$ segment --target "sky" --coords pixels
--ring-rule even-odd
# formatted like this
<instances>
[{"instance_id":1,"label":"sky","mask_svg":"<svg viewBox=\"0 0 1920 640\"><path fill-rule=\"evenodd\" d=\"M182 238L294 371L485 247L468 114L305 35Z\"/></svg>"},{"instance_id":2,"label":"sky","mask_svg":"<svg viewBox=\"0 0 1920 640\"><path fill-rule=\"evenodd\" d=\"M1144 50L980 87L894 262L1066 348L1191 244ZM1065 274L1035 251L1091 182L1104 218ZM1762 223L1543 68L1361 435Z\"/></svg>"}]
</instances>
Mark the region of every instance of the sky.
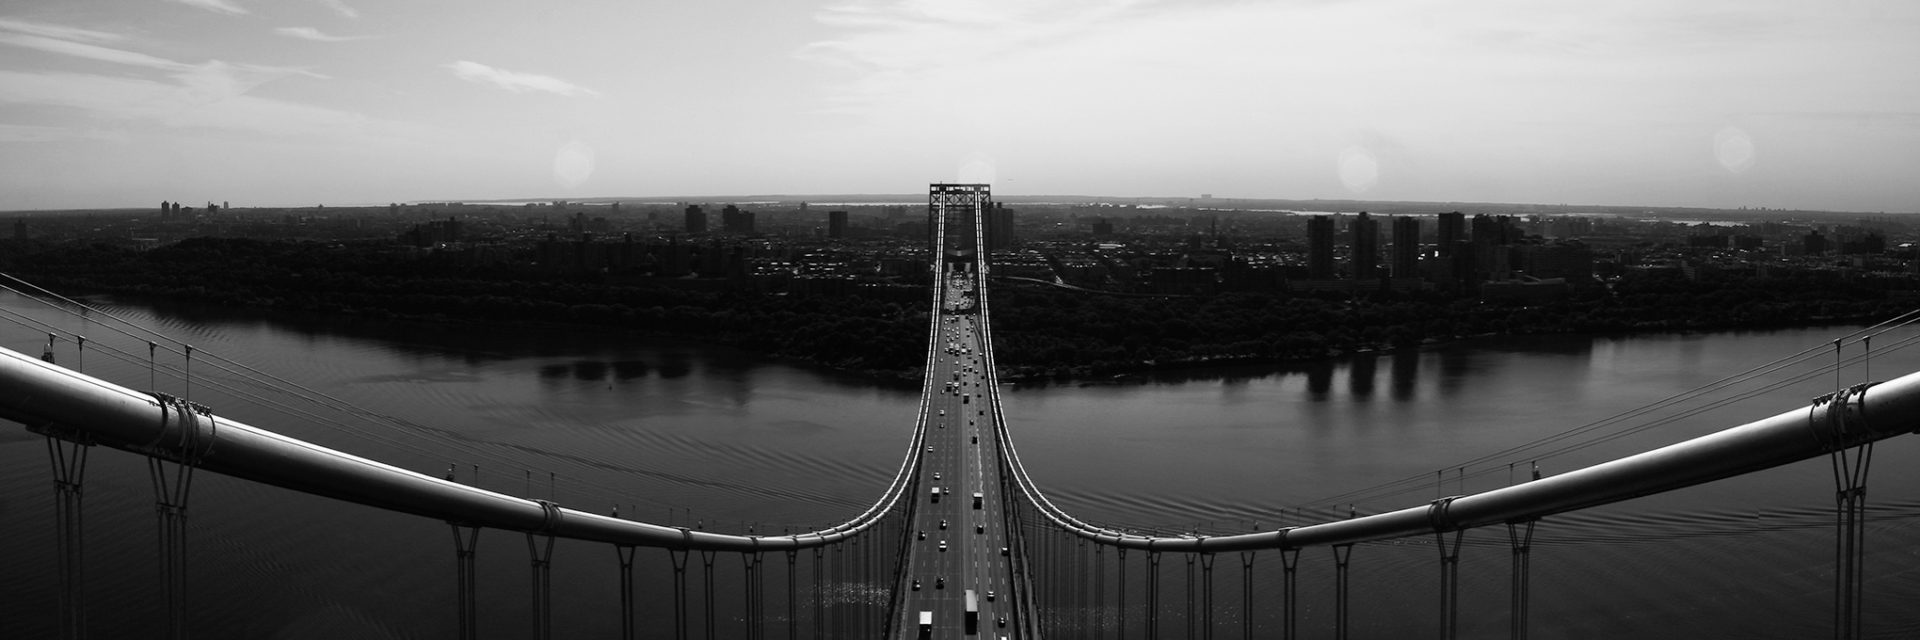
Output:
<instances>
[{"instance_id":1,"label":"sky","mask_svg":"<svg viewBox=\"0 0 1920 640\"><path fill-rule=\"evenodd\" d=\"M1920 213L1920 3L1909 0L1485 0L575 0L65 0L0 3L0 210L157 206L161 200L259 206L378 204L426 200L921 192L930 181L991 182L996 194L1341 199L1788 208Z\"/></svg>"}]
</instances>

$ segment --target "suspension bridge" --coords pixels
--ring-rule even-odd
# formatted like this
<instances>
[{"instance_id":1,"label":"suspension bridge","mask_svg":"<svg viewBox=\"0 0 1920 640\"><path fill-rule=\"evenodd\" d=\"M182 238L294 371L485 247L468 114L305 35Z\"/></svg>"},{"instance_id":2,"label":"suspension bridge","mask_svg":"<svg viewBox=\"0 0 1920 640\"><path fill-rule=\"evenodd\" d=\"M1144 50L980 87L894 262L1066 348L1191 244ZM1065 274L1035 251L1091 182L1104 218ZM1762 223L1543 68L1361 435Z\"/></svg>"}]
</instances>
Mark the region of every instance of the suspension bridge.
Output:
<instances>
[{"instance_id":1,"label":"suspension bridge","mask_svg":"<svg viewBox=\"0 0 1920 640\"><path fill-rule=\"evenodd\" d=\"M152 333L137 336L146 352L48 328L43 354L0 350L0 416L44 437L53 482L56 576L28 578L55 590L58 608L46 612L63 638L88 635L87 542L83 503L88 454L102 446L145 459L158 529L154 593L165 619L154 621L155 636L189 638L193 597L187 517L195 474L204 472L444 523L451 536L447 555L457 598L445 605L460 638L500 635L483 599L478 543L483 529L524 537L529 570L527 635L552 636L552 557L556 540L606 545L618 574L620 637L861 638L1286 638L1353 635L1358 614L1350 575L1357 545L1414 543L1432 553L1434 635L1450 639L1462 633L1461 552L1468 531L1497 531L1507 555L1506 637L1525 638L1555 626L1530 617L1534 534L1543 519L1825 457L1833 469L1831 627L1834 638L1864 638L1875 613L1866 606L1867 484L1874 443L1920 427L1920 374L1838 388L1800 408L1618 459L1480 492L1462 493L1365 515L1352 508L1299 514L1300 523L1245 531L1155 531L1090 522L1059 506L1029 474L1014 443L1020 427L1002 412L990 316L989 186L939 183L929 187L930 286L925 367L918 412L897 469L869 506L844 522L797 533L720 533L689 524L661 524L480 488L477 470L413 471L276 433L270 425L252 426L192 400L195 367L271 375ZM1302 628L1302 552L1315 548L1333 557L1332 608ZM166 394L152 376L142 391L83 373L87 354L160 367L186 387ZM1914 321L1910 314L1834 342L1834 350L1857 343L1865 354L1880 331ZM100 319L104 314L17 281L9 288ZM663 550L670 564L659 576L636 570L639 549ZM642 605L637 583L667 580L673 601ZM1216 574L1239 573L1239 597L1215 597ZM1256 592L1256 566L1280 571L1277 593ZM715 572L737 572L731 595L716 592ZM1459 466L1487 470L1492 457Z\"/></svg>"}]
</instances>

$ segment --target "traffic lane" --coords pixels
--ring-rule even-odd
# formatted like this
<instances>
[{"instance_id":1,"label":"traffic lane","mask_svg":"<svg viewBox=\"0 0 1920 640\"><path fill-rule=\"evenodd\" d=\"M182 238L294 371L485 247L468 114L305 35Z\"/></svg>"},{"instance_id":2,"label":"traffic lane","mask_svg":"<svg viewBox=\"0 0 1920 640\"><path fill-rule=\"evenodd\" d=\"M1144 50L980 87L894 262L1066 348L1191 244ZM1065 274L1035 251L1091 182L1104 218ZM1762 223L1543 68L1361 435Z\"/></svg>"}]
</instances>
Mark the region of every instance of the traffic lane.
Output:
<instances>
[{"instance_id":1,"label":"traffic lane","mask_svg":"<svg viewBox=\"0 0 1920 640\"><path fill-rule=\"evenodd\" d=\"M990 585L989 590L997 593L1007 593L1010 576L1009 558L998 555L998 548L1007 547L1005 533L1006 523L997 517L1005 496L1001 494L998 479L998 465L989 464L989 481L985 483L981 518L985 526L985 533L978 534L981 539L976 546L991 559L991 566L983 571L983 576ZM981 460L993 460L998 451L995 439L990 438L980 445L974 455ZM982 615L987 616L990 609L996 623L1002 609L998 598L984 605Z\"/></svg>"},{"instance_id":2,"label":"traffic lane","mask_svg":"<svg viewBox=\"0 0 1920 640\"><path fill-rule=\"evenodd\" d=\"M996 623L1004 615L997 596L1008 593L1010 571L997 549L1006 546L1003 527L996 525L1000 499L991 422L983 404L970 403L982 385L979 373L966 371L967 366L978 367L978 358L972 356L942 361L937 365L943 379L954 379L954 371L960 371L958 390L942 394L938 403L928 403L937 422L927 441L934 449L924 469L942 474L942 481L929 481L947 491L938 503L930 503L917 519L929 536L925 541L916 540L914 565L921 576L923 592L911 602L926 604L922 609L910 604L902 614L902 629L917 636L917 615L920 610L936 611L936 637L957 637L965 631L953 625L963 621L964 591L971 588L978 594L983 635L998 634ZM971 493L978 489L983 495L982 509L972 510ZM974 443L974 435L981 433L983 417L988 443ZM977 350L979 346L970 331L962 342ZM948 541L948 552L937 551L939 541ZM994 603L985 601L987 591L997 594ZM945 589L932 586L942 577L946 578ZM962 428L962 418L972 418L970 428ZM937 528L941 519L948 520L949 529ZM967 408L975 409L973 417L964 413ZM954 413L940 415L942 408Z\"/></svg>"},{"instance_id":3,"label":"traffic lane","mask_svg":"<svg viewBox=\"0 0 1920 640\"><path fill-rule=\"evenodd\" d=\"M997 481L998 467L993 461L997 449L991 437L987 442L969 446L967 454L983 497L980 509L974 510L968 500L969 525L979 525L963 533L971 540L967 546L974 555L972 588L977 592L982 634L997 634L999 621L1010 611L1010 607L1002 605L998 595L1009 593L1010 571L1006 558L998 555L998 549L1005 546L1004 523L997 518L1002 498ZM991 602L985 598L988 592L997 595ZM977 424L971 431L978 432Z\"/></svg>"},{"instance_id":4,"label":"traffic lane","mask_svg":"<svg viewBox=\"0 0 1920 640\"><path fill-rule=\"evenodd\" d=\"M910 572L909 581L920 580L920 591L909 591L901 615L901 629L906 637L917 636L919 611L933 611L940 622L936 637L961 637L965 629L953 627L955 613L964 607L959 597L949 593L953 580L949 578L944 588L937 586L941 579L957 573L955 559L939 550L937 546L942 537L937 524L943 515L950 516L953 501L943 494L939 502L932 502L931 494L925 494L930 502L919 510L915 520L916 538L911 549L909 562ZM932 450L923 454L926 487L943 487L947 482L932 480L933 474L938 473L944 478L951 478L958 469L961 456L948 429L941 429L941 423L951 423L955 416L940 416L941 408L952 410L951 398L947 397L945 402L929 402L929 420L936 421L926 441ZM937 365L937 369L951 375L953 364ZM920 533L928 534L924 540L918 537Z\"/></svg>"},{"instance_id":5,"label":"traffic lane","mask_svg":"<svg viewBox=\"0 0 1920 640\"><path fill-rule=\"evenodd\" d=\"M1000 467L993 463L999 454L995 417L987 412L984 376L977 372L970 376L968 392L982 399L974 413L972 431L985 439L971 454L982 466L983 501L981 519L987 526L973 547L991 559L989 565L980 568L985 590L996 594L995 600L987 601L982 593L981 610L983 633L998 633L1000 620L1012 611L1012 605L999 597L1011 593L1011 557L999 555L999 549L1011 547L1006 529L1007 523L997 518L1005 497L1000 491ZM969 334L976 351L984 352L984 345L980 345L976 334ZM979 369L979 358L969 358L968 363Z\"/></svg>"},{"instance_id":6,"label":"traffic lane","mask_svg":"<svg viewBox=\"0 0 1920 640\"><path fill-rule=\"evenodd\" d=\"M922 515L916 518L918 531L910 553L911 580L920 580L921 590L909 592L902 614L903 637L916 637L919 611L933 611L937 620L935 637L962 637L964 630L960 626L959 612L964 608L960 592L957 588L960 565L951 543L947 552L939 552L938 545L943 538L938 523L942 516L948 516L952 502L943 497L942 501L921 510ZM924 541L917 538L918 532L927 533Z\"/></svg>"},{"instance_id":7,"label":"traffic lane","mask_svg":"<svg viewBox=\"0 0 1920 640\"><path fill-rule=\"evenodd\" d=\"M936 578L942 571L939 565L942 559L932 550L916 543L911 553L909 581L919 580L921 589L909 591L903 610L903 623L900 629L917 629L919 611L933 611L938 612L952 608L950 603L942 602L944 590L936 588Z\"/></svg>"}]
</instances>

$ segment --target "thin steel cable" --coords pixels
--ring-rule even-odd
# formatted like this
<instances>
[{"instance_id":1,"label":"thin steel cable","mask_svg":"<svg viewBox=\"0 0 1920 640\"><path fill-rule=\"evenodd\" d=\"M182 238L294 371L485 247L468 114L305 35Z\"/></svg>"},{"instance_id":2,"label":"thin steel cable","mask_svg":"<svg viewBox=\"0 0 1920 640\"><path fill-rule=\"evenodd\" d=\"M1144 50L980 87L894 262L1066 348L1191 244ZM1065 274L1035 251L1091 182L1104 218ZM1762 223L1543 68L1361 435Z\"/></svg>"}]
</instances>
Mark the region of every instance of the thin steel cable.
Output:
<instances>
[{"instance_id":1,"label":"thin steel cable","mask_svg":"<svg viewBox=\"0 0 1920 640\"><path fill-rule=\"evenodd\" d=\"M1668 397L1661 400L1526 443L1480 456L1446 468L1470 467L1506 459L1684 402L1823 356L1830 342L1797 353ZM1311 505L1328 505L1372 501L1407 493L1406 485L1426 487L1426 476L1422 474L1306 502ZM1548 459L1672 422L1679 418L1671 417L1631 427L1616 434L1600 436L1594 441L1548 450L1535 456L1535 460ZM1838 363L1826 365L1812 372L1797 375L1785 382L1778 382L1735 396L1734 401L1746 399L1834 371L1849 364L1866 361L1867 353ZM1908 312L1895 319L1900 322L1868 335L1864 339L1909 326L1920 320L1920 310ZM1896 341L1894 345L1872 351L1871 355L1881 355L1910 346L1920 339L1920 335ZM1709 404L1709 409L1724 406L1730 402L1723 400ZM1489 468L1475 473L1475 477L1498 470ZM1702 410L1689 410L1680 417L1696 415ZM1869 330L1863 329L1841 339L1857 336ZM1869 328L1876 328L1895 322L1891 320Z\"/></svg>"},{"instance_id":2,"label":"thin steel cable","mask_svg":"<svg viewBox=\"0 0 1920 640\"><path fill-rule=\"evenodd\" d=\"M0 273L0 277L16 282L39 293L40 296L0 282L0 288L15 293L67 315L79 317L92 322L104 318L134 330L130 331L104 323L98 323L103 328L131 338L145 339L151 352L161 349L160 341L181 345L179 351L165 346L166 351L186 357L194 351L201 351L205 360L209 356L219 363L216 367L236 377L257 382L262 379L275 383L261 385L374 423L379 426L403 426L421 434L439 435L434 441L491 462L513 466L524 464L520 459L493 453L444 432L395 417L365 410L339 399L232 360L201 350L108 312L60 295L6 273ZM910 474L910 468L917 459L918 441L917 436L891 488L857 520L863 520L882 504L898 499L898 488ZM615 496L625 497L628 493L602 485L581 481L569 476L569 484L591 488L602 494L599 499ZM372 432L357 430L338 420L322 419L320 424L366 437L374 437ZM441 455L442 450L400 444L402 448L427 456ZM525 447L514 447L521 451L548 456L559 454ZM937 343L935 331L930 329L928 338L929 354ZM588 459L607 468L618 469L618 465L607 461ZM938 316L930 313L929 326L937 329ZM148 359L150 370L158 368L153 358ZM58 300L66 306L45 300L42 295ZM32 324L45 324L20 316ZM930 357L927 366L930 371L933 363Z\"/></svg>"}]
</instances>

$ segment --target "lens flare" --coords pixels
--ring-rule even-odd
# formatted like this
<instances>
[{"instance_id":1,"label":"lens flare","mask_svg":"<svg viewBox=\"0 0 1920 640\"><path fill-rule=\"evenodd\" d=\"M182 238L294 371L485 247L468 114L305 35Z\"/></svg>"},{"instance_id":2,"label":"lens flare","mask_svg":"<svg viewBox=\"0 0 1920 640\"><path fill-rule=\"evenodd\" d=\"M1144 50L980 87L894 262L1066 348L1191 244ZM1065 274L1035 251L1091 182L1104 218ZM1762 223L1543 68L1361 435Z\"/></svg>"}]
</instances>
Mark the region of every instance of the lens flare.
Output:
<instances>
[{"instance_id":1,"label":"lens flare","mask_svg":"<svg viewBox=\"0 0 1920 640\"><path fill-rule=\"evenodd\" d=\"M1362 146L1349 146L1340 153L1337 167L1340 180L1349 191L1355 194L1362 194L1368 191L1377 183L1379 172L1379 164L1373 153Z\"/></svg>"},{"instance_id":2,"label":"lens flare","mask_svg":"<svg viewBox=\"0 0 1920 640\"><path fill-rule=\"evenodd\" d=\"M997 172L995 164L992 158L983 153L975 152L966 157L958 167L957 180L961 183L970 183L991 184L995 182Z\"/></svg>"},{"instance_id":3,"label":"lens flare","mask_svg":"<svg viewBox=\"0 0 1920 640\"><path fill-rule=\"evenodd\" d=\"M570 188L580 185L589 179L595 170L595 154L592 148L577 140L571 140L558 150L553 161L553 176L556 182L563 187Z\"/></svg>"},{"instance_id":4,"label":"lens flare","mask_svg":"<svg viewBox=\"0 0 1920 640\"><path fill-rule=\"evenodd\" d=\"M1743 129L1729 125L1721 127L1714 135L1714 153L1717 161L1729 173L1738 175L1750 168L1755 162L1756 150L1752 139Z\"/></svg>"}]
</instances>

